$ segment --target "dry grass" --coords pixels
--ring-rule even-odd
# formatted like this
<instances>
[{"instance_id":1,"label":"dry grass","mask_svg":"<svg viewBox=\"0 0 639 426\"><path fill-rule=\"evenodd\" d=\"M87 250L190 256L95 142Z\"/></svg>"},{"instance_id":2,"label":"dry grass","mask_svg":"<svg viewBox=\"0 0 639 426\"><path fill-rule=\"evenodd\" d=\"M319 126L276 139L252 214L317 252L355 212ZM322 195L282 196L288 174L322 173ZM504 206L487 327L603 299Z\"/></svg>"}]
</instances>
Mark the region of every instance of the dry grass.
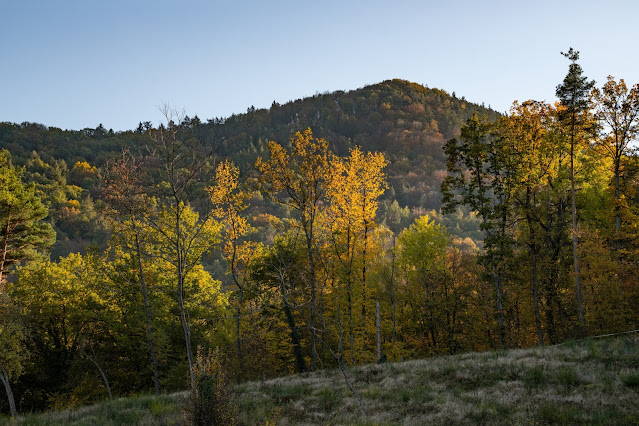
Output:
<instances>
[{"instance_id":1,"label":"dry grass","mask_svg":"<svg viewBox=\"0 0 639 426\"><path fill-rule=\"evenodd\" d=\"M360 417L357 401L350 392L338 370L331 370L280 378L262 382L250 382L239 386L239 424L401 424L406 425L447 424L637 424L639 417L639 336L581 342L552 347L467 354L414 361L348 368L349 377L362 398L366 417ZM64 414L56 413L22 418L21 424L95 424L96 419L102 424L122 424L131 422L103 417L110 411L114 417L115 406L107 411L103 404ZM142 415L137 424L183 424L179 396L166 396L163 416L149 416L140 406L150 407L151 402L130 403ZM102 417L96 417L95 411L102 413Z\"/></svg>"}]
</instances>

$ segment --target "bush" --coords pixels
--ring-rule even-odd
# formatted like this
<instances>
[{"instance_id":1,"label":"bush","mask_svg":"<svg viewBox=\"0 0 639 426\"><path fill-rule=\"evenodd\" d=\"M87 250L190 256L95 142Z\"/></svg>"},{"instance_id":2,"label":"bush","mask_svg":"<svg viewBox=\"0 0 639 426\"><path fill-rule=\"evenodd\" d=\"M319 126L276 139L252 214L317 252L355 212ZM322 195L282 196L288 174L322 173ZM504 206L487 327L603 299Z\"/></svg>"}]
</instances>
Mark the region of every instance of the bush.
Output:
<instances>
[{"instance_id":1,"label":"bush","mask_svg":"<svg viewBox=\"0 0 639 426\"><path fill-rule=\"evenodd\" d=\"M541 367L538 366L526 371L523 376L524 387L529 390L541 387L547 383L547 379Z\"/></svg>"},{"instance_id":2,"label":"bush","mask_svg":"<svg viewBox=\"0 0 639 426\"><path fill-rule=\"evenodd\" d=\"M559 384L563 385L566 389L580 385L582 381L575 371L569 367L561 367L556 374L556 378Z\"/></svg>"},{"instance_id":3,"label":"bush","mask_svg":"<svg viewBox=\"0 0 639 426\"><path fill-rule=\"evenodd\" d=\"M186 414L187 421L193 425L207 425L223 426L236 424L237 405L236 396L233 391L228 378L221 365L219 351L212 353L210 348L205 356L204 349L199 347L195 366L196 384L190 393L190 402Z\"/></svg>"},{"instance_id":4,"label":"bush","mask_svg":"<svg viewBox=\"0 0 639 426\"><path fill-rule=\"evenodd\" d=\"M638 389L639 389L639 373L631 373L621 376L621 380L624 385L631 388Z\"/></svg>"}]
</instances>

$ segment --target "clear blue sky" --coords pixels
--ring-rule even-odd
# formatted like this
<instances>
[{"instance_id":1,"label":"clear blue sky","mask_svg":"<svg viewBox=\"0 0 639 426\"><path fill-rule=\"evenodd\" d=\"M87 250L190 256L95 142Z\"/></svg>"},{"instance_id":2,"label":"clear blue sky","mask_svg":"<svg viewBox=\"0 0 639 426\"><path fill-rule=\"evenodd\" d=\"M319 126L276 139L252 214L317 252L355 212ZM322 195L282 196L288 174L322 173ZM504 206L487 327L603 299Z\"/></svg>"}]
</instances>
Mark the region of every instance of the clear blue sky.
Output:
<instances>
[{"instance_id":1,"label":"clear blue sky","mask_svg":"<svg viewBox=\"0 0 639 426\"><path fill-rule=\"evenodd\" d=\"M139 121L161 122L158 106L165 102L203 120L243 112L252 105L261 108L326 91L349 90L396 77L439 88L506 112L514 99L554 100L554 90L567 72L568 61L559 54L572 46L581 52L581 64L587 76L602 84L609 73L630 83L639 83L639 1L544 1L385 1L367 0L347 1L213 0L209 1L121 0L0 0L0 121L29 121L69 129L103 126L117 130L134 129Z\"/></svg>"}]
</instances>

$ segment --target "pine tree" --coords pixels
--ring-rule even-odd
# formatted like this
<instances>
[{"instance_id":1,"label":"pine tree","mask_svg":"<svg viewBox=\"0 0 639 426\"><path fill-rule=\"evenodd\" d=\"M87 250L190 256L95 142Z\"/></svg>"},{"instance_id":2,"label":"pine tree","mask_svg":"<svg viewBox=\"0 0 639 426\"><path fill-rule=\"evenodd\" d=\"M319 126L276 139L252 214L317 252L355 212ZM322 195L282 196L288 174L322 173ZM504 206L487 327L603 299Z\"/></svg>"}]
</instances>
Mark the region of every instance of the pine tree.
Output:
<instances>
[{"instance_id":1,"label":"pine tree","mask_svg":"<svg viewBox=\"0 0 639 426\"><path fill-rule=\"evenodd\" d=\"M580 325L583 329L585 323L584 318L579 270L578 253L578 239L574 160L576 155L575 150L584 140L584 134L588 129L589 122L588 117L588 112L590 108L589 95L594 86L595 81L589 81L583 74L582 67L576 62L579 58L579 52L570 48L568 53L561 53L571 61L568 73L561 84L556 87L556 95L559 99L562 107L559 118L570 144L570 172L571 180L573 257L575 280L577 294Z\"/></svg>"},{"instance_id":2,"label":"pine tree","mask_svg":"<svg viewBox=\"0 0 639 426\"><path fill-rule=\"evenodd\" d=\"M0 291L6 280L6 276L12 266L21 261L28 260L36 257L51 246L55 239L55 233L49 224L41 222L48 214L47 209L42 203L35 192L35 184L25 185L22 181L20 169L13 166L8 152L4 150L0 152Z\"/></svg>"}]
</instances>

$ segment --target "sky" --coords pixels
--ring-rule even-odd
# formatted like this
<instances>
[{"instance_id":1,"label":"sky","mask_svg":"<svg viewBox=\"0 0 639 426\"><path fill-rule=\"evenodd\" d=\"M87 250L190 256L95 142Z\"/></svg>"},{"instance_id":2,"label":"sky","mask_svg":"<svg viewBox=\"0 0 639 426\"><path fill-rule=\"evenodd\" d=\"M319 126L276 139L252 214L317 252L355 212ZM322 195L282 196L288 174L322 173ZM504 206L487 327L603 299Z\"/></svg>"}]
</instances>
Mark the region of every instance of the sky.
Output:
<instances>
[{"instance_id":1,"label":"sky","mask_svg":"<svg viewBox=\"0 0 639 426\"><path fill-rule=\"evenodd\" d=\"M99 124L116 131L134 129L140 121L162 122L159 107L165 104L203 120L244 112L250 107L263 108L328 91L351 90L395 77L441 89L505 113L514 100L536 99L553 102L555 89L567 72L569 61L559 53L572 47L581 52L580 62L585 74L601 86L609 75L625 79L628 84L639 84L639 24L639 1L540 0L514 1L304 0L241 0L179 1L157 0L0 0L0 122L34 122L64 129L96 128Z\"/></svg>"}]
</instances>

